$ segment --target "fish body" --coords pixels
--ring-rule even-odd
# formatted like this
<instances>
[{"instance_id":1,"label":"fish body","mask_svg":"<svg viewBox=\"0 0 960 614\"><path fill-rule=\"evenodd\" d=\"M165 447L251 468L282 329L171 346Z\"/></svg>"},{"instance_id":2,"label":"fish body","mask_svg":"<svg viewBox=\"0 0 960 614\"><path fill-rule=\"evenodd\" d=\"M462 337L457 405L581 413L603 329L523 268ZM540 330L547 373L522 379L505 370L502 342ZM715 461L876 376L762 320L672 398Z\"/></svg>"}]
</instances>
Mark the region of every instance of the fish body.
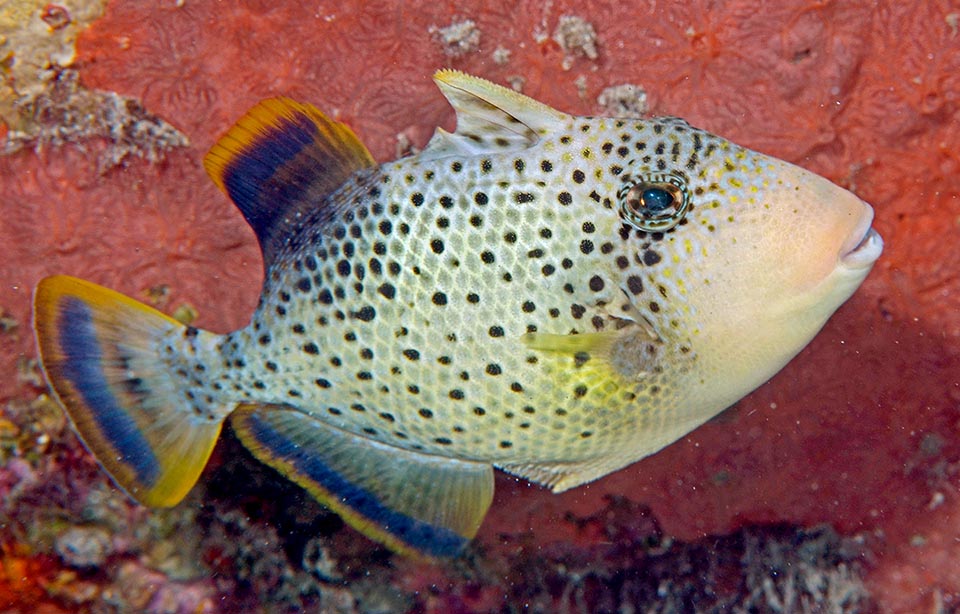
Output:
<instances>
[{"instance_id":1,"label":"fish body","mask_svg":"<svg viewBox=\"0 0 960 614\"><path fill-rule=\"evenodd\" d=\"M805 345L863 280L883 248L868 205L846 191L803 169L733 144L675 118L633 119L570 116L481 79L445 69L434 78L457 112L456 132L439 131L418 155L377 165L353 133L308 105L275 98L256 106L212 149L205 162L212 179L232 198L258 235L266 263L262 296L249 326L224 336L189 328L109 290L62 275L42 281L35 300L37 336L47 377L83 439L118 484L140 502L173 505L194 485L226 418L254 455L300 484L363 532L401 551L437 556L456 554L475 533L492 499L492 466L562 491L609 473L673 442L771 377Z\"/></svg>"}]
</instances>

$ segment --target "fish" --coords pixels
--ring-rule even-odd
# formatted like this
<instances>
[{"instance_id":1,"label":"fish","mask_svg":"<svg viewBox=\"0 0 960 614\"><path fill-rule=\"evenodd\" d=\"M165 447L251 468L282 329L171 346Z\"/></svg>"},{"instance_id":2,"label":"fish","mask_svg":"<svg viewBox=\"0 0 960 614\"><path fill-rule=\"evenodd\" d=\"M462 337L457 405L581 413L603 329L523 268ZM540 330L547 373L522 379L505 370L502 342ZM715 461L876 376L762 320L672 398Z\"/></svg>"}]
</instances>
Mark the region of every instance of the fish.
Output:
<instances>
[{"instance_id":1,"label":"fish","mask_svg":"<svg viewBox=\"0 0 960 614\"><path fill-rule=\"evenodd\" d=\"M421 152L379 165L351 129L307 104L284 97L269 98L251 109L210 150L203 162L210 177L238 208L256 235L264 261L262 294L248 326L224 335L201 330L114 291L65 274L41 279L34 294L35 335L46 381L84 444L120 489L145 506L175 506L195 486L226 421L254 457L293 481L363 534L400 553L432 559L457 556L475 536L493 499L495 468L561 492L601 477L668 446L768 380L799 352L864 280L884 248L869 205L850 192L793 164L736 145L675 117L627 118L573 116L483 79L445 68L433 78L456 112L455 131L439 128Z\"/></svg>"}]
</instances>

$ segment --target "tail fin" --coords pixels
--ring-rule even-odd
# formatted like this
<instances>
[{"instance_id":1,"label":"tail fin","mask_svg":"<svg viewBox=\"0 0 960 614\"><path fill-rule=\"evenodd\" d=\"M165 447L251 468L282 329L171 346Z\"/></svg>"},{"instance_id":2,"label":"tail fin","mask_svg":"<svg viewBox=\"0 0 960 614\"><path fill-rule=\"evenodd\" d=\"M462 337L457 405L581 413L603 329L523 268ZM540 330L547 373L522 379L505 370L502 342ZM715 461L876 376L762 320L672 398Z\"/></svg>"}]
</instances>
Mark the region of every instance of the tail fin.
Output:
<instances>
[{"instance_id":1,"label":"tail fin","mask_svg":"<svg viewBox=\"0 0 960 614\"><path fill-rule=\"evenodd\" d=\"M176 340L201 334L150 307L111 290L70 276L53 276L40 281L34 297L34 325L43 367L50 385L84 443L117 484L140 503L152 506L172 506L179 502L195 484L212 451L229 408L216 412L195 412L188 399L187 380L176 375L169 356Z\"/></svg>"}]
</instances>

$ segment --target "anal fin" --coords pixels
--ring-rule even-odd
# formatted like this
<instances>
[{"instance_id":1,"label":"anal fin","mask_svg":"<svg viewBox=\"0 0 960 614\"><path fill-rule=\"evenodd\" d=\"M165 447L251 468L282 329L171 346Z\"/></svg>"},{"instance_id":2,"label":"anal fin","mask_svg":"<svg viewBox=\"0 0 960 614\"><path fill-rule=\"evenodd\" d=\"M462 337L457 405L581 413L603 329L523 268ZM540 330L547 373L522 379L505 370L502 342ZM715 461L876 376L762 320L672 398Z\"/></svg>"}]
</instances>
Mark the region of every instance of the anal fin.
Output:
<instances>
[{"instance_id":1,"label":"anal fin","mask_svg":"<svg viewBox=\"0 0 960 614\"><path fill-rule=\"evenodd\" d=\"M256 406L244 405L231 416L233 427L242 442L260 460L303 487L322 503L338 513L346 522L365 535L401 553L433 557L447 557L457 555L476 532L491 503L493 492L493 471L490 465L417 453L380 443L336 428L289 407L273 405Z\"/></svg>"}]
</instances>

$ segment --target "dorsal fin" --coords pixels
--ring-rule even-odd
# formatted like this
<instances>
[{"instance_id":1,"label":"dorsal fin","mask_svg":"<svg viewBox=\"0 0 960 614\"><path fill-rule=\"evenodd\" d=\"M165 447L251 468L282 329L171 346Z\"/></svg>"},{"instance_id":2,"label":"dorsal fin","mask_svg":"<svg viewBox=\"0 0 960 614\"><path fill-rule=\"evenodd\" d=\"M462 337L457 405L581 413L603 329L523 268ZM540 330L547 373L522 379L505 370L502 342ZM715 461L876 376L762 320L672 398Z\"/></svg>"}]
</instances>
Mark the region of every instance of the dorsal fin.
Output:
<instances>
[{"instance_id":1,"label":"dorsal fin","mask_svg":"<svg viewBox=\"0 0 960 614\"><path fill-rule=\"evenodd\" d=\"M531 147L542 136L554 129L569 116L506 87L451 69L444 69L435 73L434 79L441 91L456 111L457 123L454 134L438 128L427 147L419 154L420 159L433 159L454 155L473 155L489 152L515 151Z\"/></svg>"},{"instance_id":2,"label":"dorsal fin","mask_svg":"<svg viewBox=\"0 0 960 614\"><path fill-rule=\"evenodd\" d=\"M325 199L355 173L375 165L374 159L348 126L330 119L313 106L282 97L265 99L249 111L212 147L204 160L204 165L211 178L235 203L257 235L267 267L304 214L320 207Z\"/></svg>"}]
</instances>

